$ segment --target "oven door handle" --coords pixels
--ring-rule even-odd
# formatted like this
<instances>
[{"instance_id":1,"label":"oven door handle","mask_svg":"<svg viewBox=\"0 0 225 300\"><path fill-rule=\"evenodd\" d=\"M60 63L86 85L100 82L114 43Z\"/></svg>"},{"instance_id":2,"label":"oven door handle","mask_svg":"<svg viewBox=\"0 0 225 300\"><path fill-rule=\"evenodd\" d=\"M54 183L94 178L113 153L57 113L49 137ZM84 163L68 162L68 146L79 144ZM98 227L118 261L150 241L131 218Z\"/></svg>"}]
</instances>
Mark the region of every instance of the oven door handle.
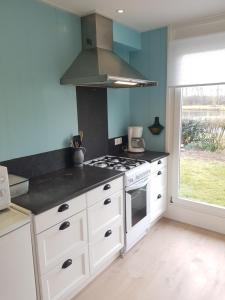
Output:
<instances>
[{"instance_id":1,"label":"oven door handle","mask_svg":"<svg viewBox=\"0 0 225 300\"><path fill-rule=\"evenodd\" d=\"M141 180L136 183L131 185L132 186L128 186L126 189L126 193L127 192L141 188L147 185L150 181L150 175L147 179Z\"/></svg>"}]
</instances>

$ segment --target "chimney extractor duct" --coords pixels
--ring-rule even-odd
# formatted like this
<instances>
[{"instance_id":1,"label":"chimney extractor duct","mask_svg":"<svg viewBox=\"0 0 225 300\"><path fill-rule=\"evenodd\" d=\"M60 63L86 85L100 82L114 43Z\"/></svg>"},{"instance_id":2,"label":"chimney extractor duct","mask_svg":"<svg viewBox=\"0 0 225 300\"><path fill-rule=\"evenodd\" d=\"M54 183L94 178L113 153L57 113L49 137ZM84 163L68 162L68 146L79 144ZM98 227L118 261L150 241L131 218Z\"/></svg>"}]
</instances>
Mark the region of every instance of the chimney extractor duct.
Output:
<instances>
[{"instance_id":1,"label":"chimney extractor duct","mask_svg":"<svg viewBox=\"0 0 225 300\"><path fill-rule=\"evenodd\" d=\"M112 51L113 43L113 31L112 20L104 17L98 14L91 14L81 18L82 42L82 51L74 61L69 69L64 74L60 81L61 84L71 84L77 86L102 87L105 88L139 87L156 86L158 82L148 80L139 72L132 67L125 61Z\"/></svg>"}]
</instances>

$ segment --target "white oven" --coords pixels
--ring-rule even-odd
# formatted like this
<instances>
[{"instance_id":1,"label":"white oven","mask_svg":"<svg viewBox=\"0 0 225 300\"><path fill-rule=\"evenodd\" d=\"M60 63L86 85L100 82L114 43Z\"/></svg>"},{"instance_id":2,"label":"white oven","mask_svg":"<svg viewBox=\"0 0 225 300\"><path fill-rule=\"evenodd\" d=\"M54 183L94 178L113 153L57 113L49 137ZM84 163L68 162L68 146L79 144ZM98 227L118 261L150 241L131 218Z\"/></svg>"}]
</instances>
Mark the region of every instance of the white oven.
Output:
<instances>
[{"instance_id":1,"label":"white oven","mask_svg":"<svg viewBox=\"0 0 225 300\"><path fill-rule=\"evenodd\" d=\"M149 162L140 159L114 156L107 155L85 162L85 164L92 166L110 169L124 172L125 201L124 205L125 207L125 219L124 217L126 234L125 237L125 251L127 251L145 235L147 231L150 226L150 182L151 166Z\"/></svg>"},{"instance_id":2,"label":"white oven","mask_svg":"<svg viewBox=\"0 0 225 300\"><path fill-rule=\"evenodd\" d=\"M139 240L145 235L150 225L150 171L145 177L137 181L129 186L125 187L126 203L126 252Z\"/></svg>"}]
</instances>

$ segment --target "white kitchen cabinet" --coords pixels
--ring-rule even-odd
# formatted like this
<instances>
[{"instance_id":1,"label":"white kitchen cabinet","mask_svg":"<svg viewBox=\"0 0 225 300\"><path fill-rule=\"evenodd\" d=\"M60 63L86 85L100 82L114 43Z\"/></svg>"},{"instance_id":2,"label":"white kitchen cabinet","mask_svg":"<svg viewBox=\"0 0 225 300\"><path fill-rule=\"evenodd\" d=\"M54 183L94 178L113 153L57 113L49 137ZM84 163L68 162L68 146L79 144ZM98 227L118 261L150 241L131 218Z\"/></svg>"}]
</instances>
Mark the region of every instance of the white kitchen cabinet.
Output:
<instances>
[{"instance_id":1,"label":"white kitchen cabinet","mask_svg":"<svg viewBox=\"0 0 225 300\"><path fill-rule=\"evenodd\" d=\"M67 299L70 294L75 294L77 289L88 280L89 276L88 234L87 229L86 194L77 197L34 217L36 253L39 279L40 285L40 300L62 300Z\"/></svg>"},{"instance_id":2,"label":"white kitchen cabinet","mask_svg":"<svg viewBox=\"0 0 225 300\"><path fill-rule=\"evenodd\" d=\"M81 249L87 245L87 219L86 212L85 210L67 219L43 232L37 235L37 243L38 251L37 251L39 266L41 273L45 273L46 272L56 265L57 265L59 260L72 250Z\"/></svg>"},{"instance_id":3,"label":"white kitchen cabinet","mask_svg":"<svg viewBox=\"0 0 225 300\"><path fill-rule=\"evenodd\" d=\"M151 182L150 203L150 217L151 223L154 222L161 217L166 210L167 208L167 158L163 158L156 161L151 164Z\"/></svg>"},{"instance_id":4,"label":"white kitchen cabinet","mask_svg":"<svg viewBox=\"0 0 225 300\"><path fill-rule=\"evenodd\" d=\"M104 193L104 185L92 191L87 194L88 206L88 221L89 243L90 267L90 271L92 275L97 273L104 268L114 255L118 253L119 254L124 245L124 215L123 211L124 205L124 200L123 179L119 178L109 183L111 189L107 189L107 193Z\"/></svg>"},{"instance_id":5,"label":"white kitchen cabinet","mask_svg":"<svg viewBox=\"0 0 225 300\"><path fill-rule=\"evenodd\" d=\"M85 193L81 195L68 201L64 202L57 206L42 213L35 216L34 221L34 225L35 233L39 233L58 223L79 212L86 208L86 200Z\"/></svg>"},{"instance_id":6,"label":"white kitchen cabinet","mask_svg":"<svg viewBox=\"0 0 225 300\"><path fill-rule=\"evenodd\" d=\"M60 259L54 267L47 273L41 276L40 278L42 294L42 300L61 300L67 299L70 294L75 292L77 288L78 288L88 279L89 275L89 265L88 250L87 246L85 247L71 250L65 257Z\"/></svg>"},{"instance_id":7,"label":"white kitchen cabinet","mask_svg":"<svg viewBox=\"0 0 225 300\"><path fill-rule=\"evenodd\" d=\"M110 224L108 224L100 230L95 236L94 240L90 243L89 247L90 255L90 268L91 274L97 273L106 263L113 256L120 251L124 244L124 234L122 218L120 218Z\"/></svg>"},{"instance_id":8,"label":"white kitchen cabinet","mask_svg":"<svg viewBox=\"0 0 225 300\"><path fill-rule=\"evenodd\" d=\"M154 173L158 171L163 168L167 168L167 157L163 157L165 158L159 159L151 163L151 173Z\"/></svg>"},{"instance_id":9,"label":"white kitchen cabinet","mask_svg":"<svg viewBox=\"0 0 225 300\"><path fill-rule=\"evenodd\" d=\"M95 236L99 231L100 230L108 224L110 224L112 221L116 221L119 217L121 219L123 215L123 190L120 190L120 191L110 196L109 197L99 201L95 204L92 206L88 208L88 217L89 231L88 229L89 235L89 241L92 241L95 237Z\"/></svg>"},{"instance_id":10,"label":"white kitchen cabinet","mask_svg":"<svg viewBox=\"0 0 225 300\"><path fill-rule=\"evenodd\" d=\"M93 205L99 201L100 200L105 199L111 195L119 191L123 188L123 177L119 177L121 178L118 178L100 186L88 192L87 193L87 206L89 207Z\"/></svg>"},{"instance_id":11,"label":"white kitchen cabinet","mask_svg":"<svg viewBox=\"0 0 225 300\"><path fill-rule=\"evenodd\" d=\"M36 291L34 273L34 269L31 240L30 223L28 223L0 237L0 300L23 300L27 299L32 300L36 300Z\"/></svg>"},{"instance_id":12,"label":"white kitchen cabinet","mask_svg":"<svg viewBox=\"0 0 225 300\"><path fill-rule=\"evenodd\" d=\"M116 257L119 255L124 243L124 219L123 212L124 200L123 179L122 177L102 185L80 196L66 202L41 214L34 217L34 223L36 251L37 262L40 287L40 300L67 300L73 297ZM58 210L64 205L66 209L61 212Z\"/></svg>"}]
</instances>

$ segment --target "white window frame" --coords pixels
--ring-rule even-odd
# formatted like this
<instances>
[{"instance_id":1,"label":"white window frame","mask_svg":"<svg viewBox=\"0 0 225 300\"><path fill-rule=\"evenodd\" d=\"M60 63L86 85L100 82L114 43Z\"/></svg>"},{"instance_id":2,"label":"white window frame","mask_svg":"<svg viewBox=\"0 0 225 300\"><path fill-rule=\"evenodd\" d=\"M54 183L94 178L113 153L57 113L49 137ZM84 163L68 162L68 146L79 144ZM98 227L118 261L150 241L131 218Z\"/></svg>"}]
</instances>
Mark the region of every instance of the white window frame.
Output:
<instances>
[{"instance_id":1,"label":"white window frame","mask_svg":"<svg viewBox=\"0 0 225 300\"><path fill-rule=\"evenodd\" d=\"M168 88L167 98L166 113L166 151L170 153L168 161L168 196L169 206L178 205L189 209L195 211L202 213L220 217L225 218L225 207L218 206L179 197L178 193L179 183L179 172L180 152L180 148L181 110L181 87L177 88Z\"/></svg>"}]
</instances>

